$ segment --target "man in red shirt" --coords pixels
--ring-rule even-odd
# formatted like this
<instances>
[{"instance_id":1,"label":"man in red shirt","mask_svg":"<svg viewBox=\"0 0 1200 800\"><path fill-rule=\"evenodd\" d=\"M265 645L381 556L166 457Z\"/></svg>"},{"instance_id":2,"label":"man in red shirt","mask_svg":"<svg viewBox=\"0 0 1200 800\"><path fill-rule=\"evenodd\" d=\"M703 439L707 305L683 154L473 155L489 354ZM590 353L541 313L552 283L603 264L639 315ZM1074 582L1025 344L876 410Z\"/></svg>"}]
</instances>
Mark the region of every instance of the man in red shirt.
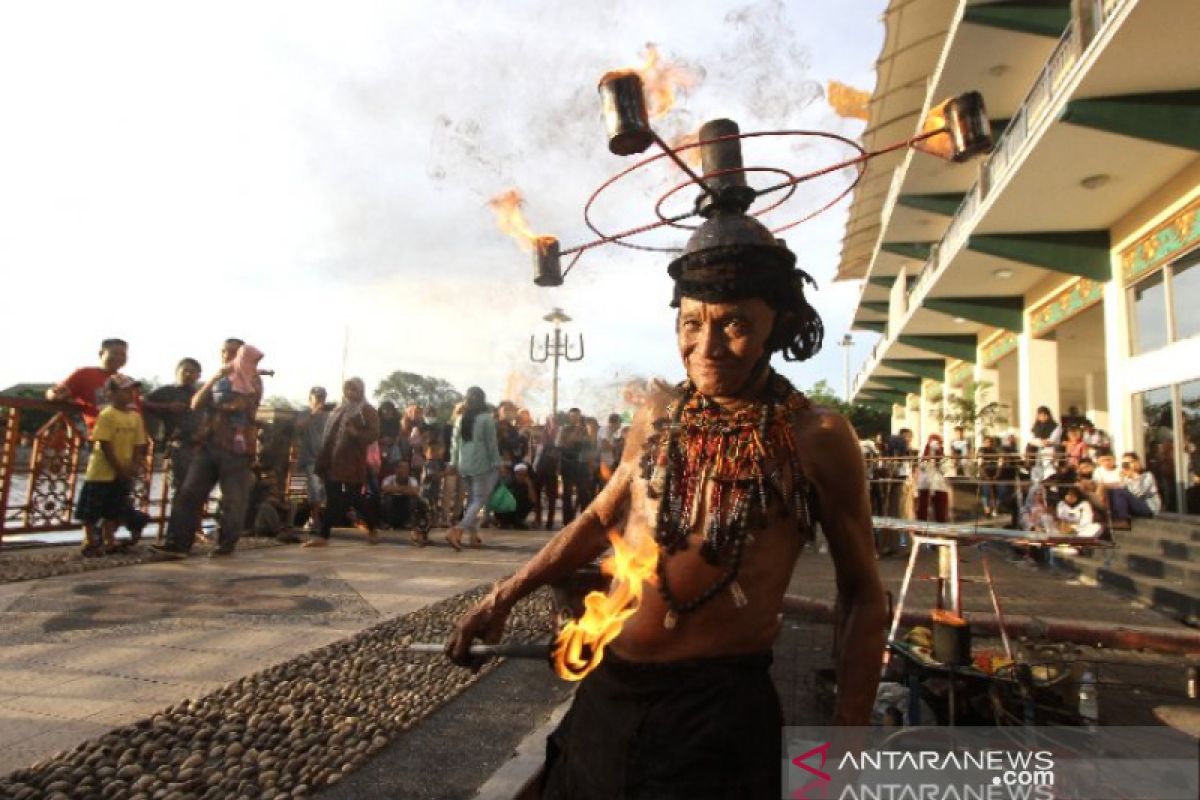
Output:
<instances>
[{"instance_id":1,"label":"man in red shirt","mask_svg":"<svg viewBox=\"0 0 1200 800\"><path fill-rule=\"evenodd\" d=\"M48 400L73 402L79 404L89 435L102 408L110 403L106 386L110 377L118 373L127 361L127 342L121 339L111 338L102 341L99 354L100 367L83 367L74 371L62 382L48 390L46 396ZM132 407L141 413L141 395L135 388Z\"/></svg>"}]
</instances>

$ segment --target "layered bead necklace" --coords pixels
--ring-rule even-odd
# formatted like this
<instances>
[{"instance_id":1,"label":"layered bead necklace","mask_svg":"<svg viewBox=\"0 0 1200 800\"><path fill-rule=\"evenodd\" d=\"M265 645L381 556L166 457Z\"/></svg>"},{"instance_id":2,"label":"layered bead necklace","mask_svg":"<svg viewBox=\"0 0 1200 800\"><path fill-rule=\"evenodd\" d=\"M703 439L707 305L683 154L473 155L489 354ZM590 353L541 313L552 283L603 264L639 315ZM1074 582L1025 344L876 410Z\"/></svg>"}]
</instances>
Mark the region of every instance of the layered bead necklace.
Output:
<instances>
[{"instance_id":1,"label":"layered bead necklace","mask_svg":"<svg viewBox=\"0 0 1200 800\"><path fill-rule=\"evenodd\" d=\"M663 627L673 629L681 616L694 611L728 588L736 608L744 607L749 602L737 579L745 547L753 539L751 531L766 527L769 489L787 497L779 467L785 460L791 472L791 506L798 524L808 529L809 512L792 426L796 413L808 407L808 401L786 379L770 371L762 401L732 413L698 393L689 381L681 385L682 397L668 408L669 421L661 421L643 460L643 476L648 479L650 498L658 498L657 514L652 523L661 553L657 563L658 589L668 609ZM727 563L724 573L697 596L685 601L673 595L666 573L666 557L689 547L689 537L706 512L700 555L710 564Z\"/></svg>"}]
</instances>

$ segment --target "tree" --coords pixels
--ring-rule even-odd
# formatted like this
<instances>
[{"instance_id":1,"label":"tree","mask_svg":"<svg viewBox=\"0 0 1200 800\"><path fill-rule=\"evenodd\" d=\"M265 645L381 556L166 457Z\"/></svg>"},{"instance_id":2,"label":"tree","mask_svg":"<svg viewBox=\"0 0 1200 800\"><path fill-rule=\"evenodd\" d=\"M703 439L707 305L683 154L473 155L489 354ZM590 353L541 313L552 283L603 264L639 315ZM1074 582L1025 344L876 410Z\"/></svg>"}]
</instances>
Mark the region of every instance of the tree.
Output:
<instances>
[{"instance_id":1,"label":"tree","mask_svg":"<svg viewBox=\"0 0 1200 800\"><path fill-rule=\"evenodd\" d=\"M986 381L978 381L969 378L963 382L958 392L945 396L940 393L928 399L937 404L937 417L940 422L948 422L969 432L979 431L988 432L995 425L1006 425L1009 421L1002 415L1003 409L998 400L986 401L992 384Z\"/></svg>"},{"instance_id":2,"label":"tree","mask_svg":"<svg viewBox=\"0 0 1200 800\"><path fill-rule=\"evenodd\" d=\"M373 393L378 401L390 400L400 408L415 404L425 408L432 406L438 409L440 418L446 418L453 407L463 400L463 395L444 379L400 371L395 371L381 381Z\"/></svg>"},{"instance_id":3,"label":"tree","mask_svg":"<svg viewBox=\"0 0 1200 800\"><path fill-rule=\"evenodd\" d=\"M827 381L822 379L812 386L805 394L813 404L829 408L845 416L854 428L860 439L872 438L877 434L889 434L891 425L891 411L884 411L875 406L862 403L848 403L841 399Z\"/></svg>"},{"instance_id":4,"label":"tree","mask_svg":"<svg viewBox=\"0 0 1200 800\"><path fill-rule=\"evenodd\" d=\"M295 411L297 407L292 401L287 398L280 395L274 395L262 401L262 406L291 411Z\"/></svg>"}]
</instances>

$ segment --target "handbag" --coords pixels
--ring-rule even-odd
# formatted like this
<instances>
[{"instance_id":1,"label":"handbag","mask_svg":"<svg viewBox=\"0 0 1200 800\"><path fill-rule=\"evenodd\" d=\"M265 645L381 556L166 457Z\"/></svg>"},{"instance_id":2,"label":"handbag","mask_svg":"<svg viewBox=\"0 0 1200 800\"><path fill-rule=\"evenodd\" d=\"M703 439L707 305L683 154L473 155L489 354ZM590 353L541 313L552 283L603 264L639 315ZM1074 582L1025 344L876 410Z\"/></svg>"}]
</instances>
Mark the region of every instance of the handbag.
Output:
<instances>
[{"instance_id":1,"label":"handbag","mask_svg":"<svg viewBox=\"0 0 1200 800\"><path fill-rule=\"evenodd\" d=\"M487 506L489 510L499 514L510 513L516 510L517 506L516 498L505 484L499 483L493 491L488 499Z\"/></svg>"}]
</instances>

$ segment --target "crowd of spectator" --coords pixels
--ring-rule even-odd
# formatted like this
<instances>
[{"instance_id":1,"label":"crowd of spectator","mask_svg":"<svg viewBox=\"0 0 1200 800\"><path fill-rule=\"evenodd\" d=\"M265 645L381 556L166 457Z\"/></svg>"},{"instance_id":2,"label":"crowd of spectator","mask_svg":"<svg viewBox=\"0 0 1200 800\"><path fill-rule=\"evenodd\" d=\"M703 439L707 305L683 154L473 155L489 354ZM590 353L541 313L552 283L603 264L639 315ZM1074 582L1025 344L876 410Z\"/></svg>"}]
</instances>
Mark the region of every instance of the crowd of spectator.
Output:
<instances>
[{"instance_id":1,"label":"crowd of spectator","mask_svg":"<svg viewBox=\"0 0 1200 800\"><path fill-rule=\"evenodd\" d=\"M863 442L874 515L949 523L955 485L976 493L973 519L1007 519L1009 526L1052 536L1069 536L1092 539L1130 528L1132 518L1156 516L1163 506L1155 478L1135 452L1126 452L1118 459L1107 434L1073 409L1059 421L1050 408L1039 407L1023 447L1015 433L982 436L976 449L974 437L958 426L947 448L939 434L931 434L918 451L911 430L903 429L893 435ZM877 535L877 553L883 558L903 551L900 533L893 528L881 528Z\"/></svg>"},{"instance_id":2,"label":"crowd of spectator","mask_svg":"<svg viewBox=\"0 0 1200 800\"><path fill-rule=\"evenodd\" d=\"M211 493L219 486L219 525L211 557L232 555L243 530L298 542L300 528L308 535L304 548L326 547L336 526L356 526L366 531L368 543L378 542L382 530L407 530L414 545L426 546L433 526L447 527L446 542L456 550L483 545L480 527L553 528L558 506L564 526L586 507L620 460L627 429L619 415L611 414L603 426L577 408L535 424L532 413L506 400L493 407L480 387L468 388L464 400L451 410L411 405L401 410L389 399L372 406L360 378L346 380L338 403L331 403L326 388L315 385L292 427L294 463L288 473L300 487L290 492L287 479L257 462L256 420L263 395L262 351L232 337L221 344L219 369L202 384L202 364L191 356L178 362L174 382L142 396L141 385L121 372L128 360L128 343L112 338L101 343L98 366L80 368L47 392L48 399L71 402L79 408L92 446L83 485L75 506L76 517L85 527L82 554L92 557L123 548L114 534L124 526L135 543L150 518L135 507L133 485L143 470L151 429L158 432L171 487L170 516L154 547L164 554L183 557L193 549Z\"/></svg>"}]
</instances>

